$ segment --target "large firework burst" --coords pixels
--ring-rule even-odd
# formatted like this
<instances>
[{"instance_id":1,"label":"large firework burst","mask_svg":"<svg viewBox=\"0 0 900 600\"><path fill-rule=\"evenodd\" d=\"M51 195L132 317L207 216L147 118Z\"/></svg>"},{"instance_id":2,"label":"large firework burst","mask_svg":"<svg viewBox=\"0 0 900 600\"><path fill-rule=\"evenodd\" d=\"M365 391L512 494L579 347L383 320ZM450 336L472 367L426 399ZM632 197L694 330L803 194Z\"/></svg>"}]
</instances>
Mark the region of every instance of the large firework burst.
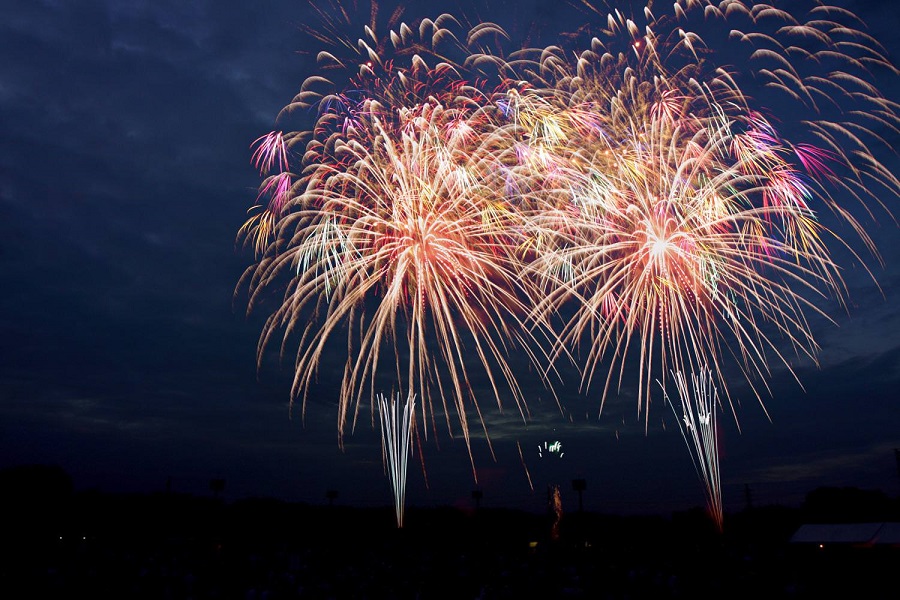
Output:
<instances>
[{"instance_id":1,"label":"large firework burst","mask_svg":"<svg viewBox=\"0 0 900 600\"><path fill-rule=\"evenodd\" d=\"M823 295L843 302L845 290L838 267L831 259L830 244L846 244L818 218L823 209L837 213L873 252L874 247L859 222L835 199L834 188L862 199L879 199L872 182L896 195L899 182L877 160L862 138L881 139L866 122L897 129L893 105L853 70L865 61L888 70L889 62L874 50L858 61L844 55L828 81L817 75L798 75L807 64L865 40L859 31L819 18L825 7L814 8L808 22L802 24L785 13L730 2L720 5L676 2L673 14L659 19L646 9L643 29L617 11L608 15L607 26L573 62L563 52L546 50L529 70L540 83L528 110L518 111L529 149L553 156L531 167L543 173L545 209L532 220L537 255L527 268L545 281L545 293L535 305L534 319L543 323L556 313L566 314L557 346L562 352L585 343L584 382L588 386L598 374L604 379L603 399L633 359L639 363L639 406L650 399L650 381L671 371L694 371L709 364L727 397L726 366L737 365L754 390L765 387L772 358L790 368L784 340L797 352L815 360L818 349L806 313L824 313L814 299ZM774 88L812 117L792 125L823 144L787 141L742 88L738 76L716 65L701 36L687 28L698 9L707 21L726 21L735 13L749 23L770 26L773 19L782 21L776 32L785 36L812 35L830 49L804 53L793 63L794 47L779 43L776 34L731 32L731 38L755 46L747 60L776 64L773 68L758 65L762 89ZM836 121L814 112L823 85L839 88L859 110L850 112L851 120Z\"/></svg>"},{"instance_id":2,"label":"large firework burst","mask_svg":"<svg viewBox=\"0 0 900 600\"><path fill-rule=\"evenodd\" d=\"M834 244L852 248L819 217L834 212L877 258L874 246L845 200L850 197L866 210L886 192L896 197L900 183L875 157L897 131L896 107L874 85L873 70L897 75L887 58L850 12L814 3L802 19L770 6L684 0L662 15L649 5L636 17L591 7L601 22L569 38L591 37L578 53L556 46L502 52L489 43L508 37L496 24L482 23L461 34L455 18L445 15L407 25L393 12L384 36L374 12L355 42L334 22L317 37L333 44L317 56L323 72L308 78L281 118L310 112L316 116L309 127L271 133L257 140L253 159L264 178L255 212L240 231L259 259L245 274L252 309L273 286L286 285L283 303L270 315L260 340L259 359L274 339L299 339L292 397L304 399L340 339L339 430L342 434L367 400L371 405L381 372L421 398L419 423L427 433L441 420L469 442L470 412L484 425L477 398L486 394L501 406L508 397L525 418L528 407L510 353L523 353L547 382L556 358L580 355L583 385L602 380L602 400L624 380L627 365L638 363L638 408L648 412L652 380L709 368L723 397L729 397L729 373L737 368L761 401L774 362L791 368L791 353L815 359L819 350L807 314L822 313L820 297L843 302L847 291L831 252ZM720 58L746 58L752 69L732 70ZM781 124L770 114L774 106L800 118ZM768 107L755 97L765 91Z\"/></svg>"},{"instance_id":3,"label":"large firework burst","mask_svg":"<svg viewBox=\"0 0 900 600\"><path fill-rule=\"evenodd\" d=\"M501 110L486 103L487 96L461 78L463 66L442 61L430 67L423 57L427 49L433 57L438 41L456 39L438 24L447 18L418 26L429 43L415 42L418 53L398 52L410 59L404 66L371 55L373 47L360 41L365 53L359 75L350 78L350 90L315 95L310 89L321 80L306 85L295 103L318 108L318 117L311 131L291 136L307 140L299 175L288 172L284 159L287 134L275 132L259 139L254 159L263 170L275 166L278 172L265 180L261 194L275 190L271 202L244 225L262 259L245 274L251 288L251 305L274 282L289 280L284 302L268 320L260 344L260 357L275 334L300 332L293 393L304 401L334 337L345 337L346 358L339 393L339 429L356 420L362 401L373 401L378 373L387 369L420 399L421 423L427 430L435 428L440 414L451 432L459 430L469 447L469 410L481 417L474 389L486 386L499 406L507 393L524 417L526 408L518 377L506 359L514 346L538 365L547 362L532 332L521 325L533 294L514 257L522 225L505 192L509 177L508 125ZM401 49L412 30L403 26L390 36ZM469 378L473 363L483 367L477 386ZM331 54L325 55L330 66L338 60Z\"/></svg>"}]
</instances>

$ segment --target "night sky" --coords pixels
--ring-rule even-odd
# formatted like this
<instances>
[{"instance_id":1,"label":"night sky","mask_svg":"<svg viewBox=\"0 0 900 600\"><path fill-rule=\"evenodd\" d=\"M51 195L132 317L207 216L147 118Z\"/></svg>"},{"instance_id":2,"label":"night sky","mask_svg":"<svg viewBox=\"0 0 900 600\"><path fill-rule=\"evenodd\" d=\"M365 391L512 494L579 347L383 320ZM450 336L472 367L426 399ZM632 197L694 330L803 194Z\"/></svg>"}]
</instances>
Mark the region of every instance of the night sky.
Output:
<instances>
[{"instance_id":1,"label":"night sky","mask_svg":"<svg viewBox=\"0 0 900 600\"><path fill-rule=\"evenodd\" d=\"M314 19L306 3L298 0L222 1L128 0L4 0L0 28L0 332L0 468L24 464L57 464L73 477L76 488L118 492L175 491L208 495L210 478L226 479L225 498L266 496L324 504L326 490L337 489L339 504L386 507L393 500L382 466L379 434L366 420L338 447L335 398L324 392L311 400L305 421L288 409L292 356L256 367L256 344L266 314L245 314L246 302L233 291L253 255L234 241L256 194L259 176L250 163L250 142L273 129L275 116L314 71L316 46L300 28ZM821 348L820 365L794 361L802 387L782 368L773 368L767 416L745 389L735 384L741 430L726 414L721 420L721 465L725 510L742 509L748 484L756 504L799 504L808 491L821 486L853 486L900 494L894 449L900 447L900 229L883 210L875 209L875 220L859 215L884 257L884 266L869 258L877 286L848 255L836 253L849 287L850 306L824 305L837 324L812 319ZM667 512L704 504L702 488L668 407L653 405L647 425L626 390L599 414L598 390L579 395L577 373L559 391L567 406L562 415L548 392L529 387L530 421L526 426L515 410L486 412L496 461L478 435L473 443L484 505L543 510L547 484L560 483L565 509L578 505L570 480L586 479L585 509L614 512ZM425 444L426 478L416 459L410 464L408 506L472 506L473 475L463 440L439 436ZM464 8L513 32L553 43L551 32L577 27L584 12L547 9L541 2L495 2ZM862 17L893 58L900 56L898 11L888 2L840 3ZM404 20L438 16L438 4L408 3ZM539 458L537 445L560 439L565 456ZM878 82L887 97L899 101L896 75ZM899 161L886 150L878 156L896 174ZM530 488L517 448L520 443L534 486ZM898 215L897 197L882 199ZM897 133L885 135L897 147Z\"/></svg>"}]
</instances>

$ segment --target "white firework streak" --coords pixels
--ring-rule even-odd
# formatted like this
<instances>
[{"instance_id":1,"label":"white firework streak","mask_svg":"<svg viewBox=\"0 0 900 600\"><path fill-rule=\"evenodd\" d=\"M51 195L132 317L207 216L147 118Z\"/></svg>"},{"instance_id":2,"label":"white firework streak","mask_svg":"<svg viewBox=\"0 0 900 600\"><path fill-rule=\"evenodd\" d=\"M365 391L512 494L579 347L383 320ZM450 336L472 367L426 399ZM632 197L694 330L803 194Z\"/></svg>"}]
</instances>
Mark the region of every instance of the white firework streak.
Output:
<instances>
[{"instance_id":1,"label":"white firework streak","mask_svg":"<svg viewBox=\"0 0 900 600\"><path fill-rule=\"evenodd\" d=\"M415 402L415 394L411 393L407 398L406 402L401 405L399 392L396 399L388 399L383 394L379 394L379 408L381 417L383 454L386 460L394 495L396 519L398 528L402 528L405 502L407 463L409 452Z\"/></svg>"},{"instance_id":2,"label":"white firework streak","mask_svg":"<svg viewBox=\"0 0 900 600\"><path fill-rule=\"evenodd\" d=\"M716 438L717 429L716 420L716 410L719 400L710 368L703 367L700 375L691 374L692 389L689 388L688 379L684 372L672 372L680 401L681 409L680 415L663 387L663 394L676 416L680 431L689 450L692 462L699 477L704 484L708 510L718 529L722 530L724 516L723 512L718 450Z\"/></svg>"}]
</instances>

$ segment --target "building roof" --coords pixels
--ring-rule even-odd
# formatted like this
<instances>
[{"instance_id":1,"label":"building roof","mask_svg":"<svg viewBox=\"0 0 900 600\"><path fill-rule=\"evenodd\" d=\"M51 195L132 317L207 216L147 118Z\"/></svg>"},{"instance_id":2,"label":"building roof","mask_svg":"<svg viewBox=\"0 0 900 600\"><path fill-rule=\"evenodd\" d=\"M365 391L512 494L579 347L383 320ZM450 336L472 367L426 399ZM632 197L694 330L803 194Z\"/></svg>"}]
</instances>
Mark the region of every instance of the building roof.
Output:
<instances>
[{"instance_id":1,"label":"building roof","mask_svg":"<svg viewBox=\"0 0 900 600\"><path fill-rule=\"evenodd\" d=\"M830 543L861 544L872 545L877 544L900 545L900 522L873 522L869 523L808 524L801 525L791 538L791 543L814 543L821 544Z\"/></svg>"}]
</instances>

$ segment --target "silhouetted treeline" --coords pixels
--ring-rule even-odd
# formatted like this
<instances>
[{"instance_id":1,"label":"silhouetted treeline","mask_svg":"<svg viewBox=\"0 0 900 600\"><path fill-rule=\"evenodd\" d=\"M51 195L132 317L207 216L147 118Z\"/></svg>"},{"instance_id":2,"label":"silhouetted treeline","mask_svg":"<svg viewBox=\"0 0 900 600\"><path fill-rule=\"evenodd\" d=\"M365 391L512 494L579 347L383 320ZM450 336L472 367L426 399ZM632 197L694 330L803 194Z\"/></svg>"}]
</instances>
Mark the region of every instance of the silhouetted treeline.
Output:
<instances>
[{"instance_id":1,"label":"silhouetted treeline","mask_svg":"<svg viewBox=\"0 0 900 600\"><path fill-rule=\"evenodd\" d=\"M857 597L894 598L893 573L900 557L900 548L844 548L825 554L816 549L792 547L789 539L803 522L900 521L897 498L853 488L827 488L811 491L802 507L763 506L727 516L723 533L718 531L702 508L661 516L628 517L579 511L565 514L555 528L555 516L500 509L409 508L402 531L396 528L392 507L372 509L290 503L264 497L226 502L216 495L202 496L169 493L110 494L97 491L75 492L71 479L59 468L38 466L0 471L0 492L4 505L4 534L0 540L0 593L5 597L174 598L545 598L810 598L839 592Z\"/></svg>"},{"instance_id":2,"label":"silhouetted treeline","mask_svg":"<svg viewBox=\"0 0 900 600\"><path fill-rule=\"evenodd\" d=\"M890 497L881 490L865 490L849 487L822 487L814 490L807 494L801 512L806 522L828 523L855 522L899 521L900 500Z\"/></svg>"}]
</instances>

